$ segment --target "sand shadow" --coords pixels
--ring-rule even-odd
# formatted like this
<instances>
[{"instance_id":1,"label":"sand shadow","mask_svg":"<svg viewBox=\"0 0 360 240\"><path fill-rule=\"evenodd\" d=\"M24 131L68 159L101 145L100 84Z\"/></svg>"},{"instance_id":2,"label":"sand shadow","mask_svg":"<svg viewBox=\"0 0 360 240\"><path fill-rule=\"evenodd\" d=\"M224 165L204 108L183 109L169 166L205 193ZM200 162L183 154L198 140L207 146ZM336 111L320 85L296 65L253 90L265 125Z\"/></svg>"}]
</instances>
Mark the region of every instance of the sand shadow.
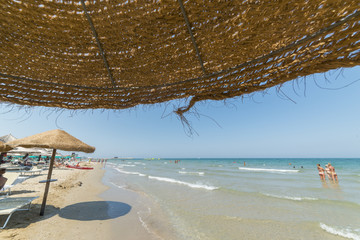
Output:
<instances>
[{"instance_id":1,"label":"sand shadow","mask_svg":"<svg viewBox=\"0 0 360 240\"><path fill-rule=\"evenodd\" d=\"M83 202L67 206L61 209L59 215L60 217L68 219L84 221L100 220L104 220L117 218L125 215L129 213L131 209L131 206L125 203L120 202L108 201L93 201L89 202Z\"/></svg>"},{"instance_id":2,"label":"sand shadow","mask_svg":"<svg viewBox=\"0 0 360 240\"><path fill-rule=\"evenodd\" d=\"M0 197L6 197L4 196L11 197L14 195L18 195L28 193L33 193L37 191L29 190L12 190L10 195L10 192L6 192L0 193Z\"/></svg>"},{"instance_id":3,"label":"sand shadow","mask_svg":"<svg viewBox=\"0 0 360 240\"><path fill-rule=\"evenodd\" d=\"M13 213L5 229L12 229L25 228L31 224L37 222L50 218L58 214L60 210L60 209L55 207L52 205L47 205L45 211L45 215L40 217L39 213L40 213L41 204L31 204L31 207L29 211L20 211ZM0 226L3 226L8 215L1 215L0 218Z\"/></svg>"}]
</instances>

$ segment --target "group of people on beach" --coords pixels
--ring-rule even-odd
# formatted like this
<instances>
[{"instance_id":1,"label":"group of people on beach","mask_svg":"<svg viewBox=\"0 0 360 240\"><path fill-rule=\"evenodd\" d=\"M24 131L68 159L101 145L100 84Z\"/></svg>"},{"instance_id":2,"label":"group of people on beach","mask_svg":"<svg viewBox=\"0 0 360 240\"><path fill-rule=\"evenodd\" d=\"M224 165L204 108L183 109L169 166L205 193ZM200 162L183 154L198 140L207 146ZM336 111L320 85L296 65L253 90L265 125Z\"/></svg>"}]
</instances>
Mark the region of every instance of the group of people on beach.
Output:
<instances>
[{"instance_id":1,"label":"group of people on beach","mask_svg":"<svg viewBox=\"0 0 360 240\"><path fill-rule=\"evenodd\" d=\"M325 165L325 169L320 166L320 164L317 164L317 168L319 172L320 179L322 180L326 180L325 177L325 173L329 180L336 181L338 181L338 179L337 175L335 171L335 168L329 163Z\"/></svg>"}]
</instances>

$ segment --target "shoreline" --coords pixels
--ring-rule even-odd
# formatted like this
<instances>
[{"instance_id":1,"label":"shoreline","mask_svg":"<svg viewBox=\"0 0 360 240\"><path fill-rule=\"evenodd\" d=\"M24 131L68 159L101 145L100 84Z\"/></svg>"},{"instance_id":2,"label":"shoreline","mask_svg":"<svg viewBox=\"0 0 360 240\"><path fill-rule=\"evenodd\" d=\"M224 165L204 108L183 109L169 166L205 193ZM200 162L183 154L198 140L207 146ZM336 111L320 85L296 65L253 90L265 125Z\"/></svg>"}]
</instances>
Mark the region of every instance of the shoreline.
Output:
<instances>
[{"instance_id":1,"label":"shoreline","mask_svg":"<svg viewBox=\"0 0 360 240\"><path fill-rule=\"evenodd\" d=\"M30 176L27 180L12 187L12 194L8 197L32 197L39 196L32 203L30 211L23 211L15 212L10 219L5 229L0 230L0 239L28 240L55 239L88 239L111 239L111 218L108 213L108 203L98 196L109 188L102 181L105 171L99 163L91 163L95 170L59 169L54 167L52 178L57 179L56 182L51 183L48 195L46 207L44 216L39 216L45 185L38 182L47 178L47 170L43 171L41 175L37 176ZM0 216L3 225L7 216Z\"/></svg>"},{"instance_id":2,"label":"shoreline","mask_svg":"<svg viewBox=\"0 0 360 240\"><path fill-rule=\"evenodd\" d=\"M111 223L111 235L112 239L117 239L119 235L123 240L175 240L180 239L177 232L171 224L168 216L157 202L145 193L128 187L127 180L118 177L120 176L111 168L108 168L103 178L103 183L110 188L99 196L108 201L116 201L117 204L123 204L130 205L131 209L128 214L122 216L114 219Z\"/></svg>"}]
</instances>

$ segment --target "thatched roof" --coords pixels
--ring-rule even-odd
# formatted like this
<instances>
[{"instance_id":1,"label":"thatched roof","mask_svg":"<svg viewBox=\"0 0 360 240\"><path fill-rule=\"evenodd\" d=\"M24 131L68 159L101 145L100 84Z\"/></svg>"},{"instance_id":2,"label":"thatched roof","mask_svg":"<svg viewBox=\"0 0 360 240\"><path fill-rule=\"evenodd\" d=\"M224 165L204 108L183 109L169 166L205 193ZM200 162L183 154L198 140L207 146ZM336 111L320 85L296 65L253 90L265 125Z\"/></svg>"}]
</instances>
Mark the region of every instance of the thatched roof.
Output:
<instances>
[{"instance_id":1,"label":"thatched roof","mask_svg":"<svg viewBox=\"0 0 360 240\"><path fill-rule=\"evenodd\" d=\"M0 101L33 106L44 106L74 109L125 109L141 104L159 103L175 99L192 98L189 107L198 101L210 99L220 100L263 90L297 78L342 67L351 67L360 64L360 1L348 0L325 0L321 1L291 0L204 1L182 0L142 1L49 0L45 1L10 0L2 2L0 10ZM179 109L179 114L188 109Z\"/></svg>"},{"instance_id":2,"label":"thatched roof","mask_svg":"<svg viewBox=\"0 0 360 240\"><path fill-rule=\"evenodd\" d=\"M10 134L2 136L1 138L0 136L0 141L4 143L6 143L10 141L16 140L18 138L14 137L10 132Z\"/></svg>"},{"instance_id":3,"label":"thatched roof","mask_svg":"<svg viewBox=\"0 0 360 240\"><path fill-rule=\"evenodd\" d=\"M40 155L41 153L41 152L39 148L28 148L20 147L16 147L11 150L8 151L8 155L13 156L22 156L26 154L33 155Z\"/></svg>"},{"instance_id":4,"label":"thatched roof","mask_svg":"<svg viewBox=\"0 0 360 240\"><path fill-rule=\"evenodd\" d=\"M95 148L86 144L73 136L62 130L57 129L55 130L48 131L30 136L12 141L7 143L10 147L20 147L31 148L35 147L40 148L49 148L67 151L79 151L89 153L95 152Z\"/></svg>"},{"instance_id":5,"label":"thatched roof","mask_svg":"<svg viewBox=\"0 0 360 240\"><path fill-rule=\"evenodd\" d=\"M12 149L13 148L7 145L1 141L0 142L0 154L2 152L6 152Z\"/></svg>"},{"instance_id":6,"label":"thatched roof","mask_svg":"<svg viewBox=\"0 0 360 240\"><path fill-rule=\"evenodd\" d=\"M10 134L0 137L0 151L7 152L8 152L8 155L19 155L28 153L31 154L40 154L44 156L48 156L52 154L52 149L40 148L25 148L21 147L11 148L10 146L6 145L1 146L3 142L4 143L7 143L15 140L18 138L14 137L10 132Z\"/></svg>"}]
</instances>

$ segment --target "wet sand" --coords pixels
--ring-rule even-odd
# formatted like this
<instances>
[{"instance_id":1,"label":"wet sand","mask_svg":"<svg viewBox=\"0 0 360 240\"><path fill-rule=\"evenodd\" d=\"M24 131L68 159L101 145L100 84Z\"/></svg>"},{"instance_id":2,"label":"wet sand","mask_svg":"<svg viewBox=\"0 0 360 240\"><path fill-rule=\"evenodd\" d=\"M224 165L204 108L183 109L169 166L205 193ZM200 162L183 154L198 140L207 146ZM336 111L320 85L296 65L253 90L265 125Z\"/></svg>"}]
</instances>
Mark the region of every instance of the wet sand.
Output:
<instances>
[{"instance_id":1,"label":"wet sand","mask_svg":"<svg viewBox=\"0 0 360 240\"><path fill-rule=\"evenodd\" d=\"M111 224L111 235L112 239L119 239L119 235L124 240L175 240L180 239L174 227L162 208L162 206L149 196L142 192L137 191L134 189L129 188L128 184L124 178L119 178L115 171L108 167L103 179L104 184L110 188L99 196L108 201L113 202L115 208L119 209L111 214L119 215L118 211L122 211L121 205L127 206L131 208L129 212L119 217L114 218Z\"/></svg>"}]
</instances>

